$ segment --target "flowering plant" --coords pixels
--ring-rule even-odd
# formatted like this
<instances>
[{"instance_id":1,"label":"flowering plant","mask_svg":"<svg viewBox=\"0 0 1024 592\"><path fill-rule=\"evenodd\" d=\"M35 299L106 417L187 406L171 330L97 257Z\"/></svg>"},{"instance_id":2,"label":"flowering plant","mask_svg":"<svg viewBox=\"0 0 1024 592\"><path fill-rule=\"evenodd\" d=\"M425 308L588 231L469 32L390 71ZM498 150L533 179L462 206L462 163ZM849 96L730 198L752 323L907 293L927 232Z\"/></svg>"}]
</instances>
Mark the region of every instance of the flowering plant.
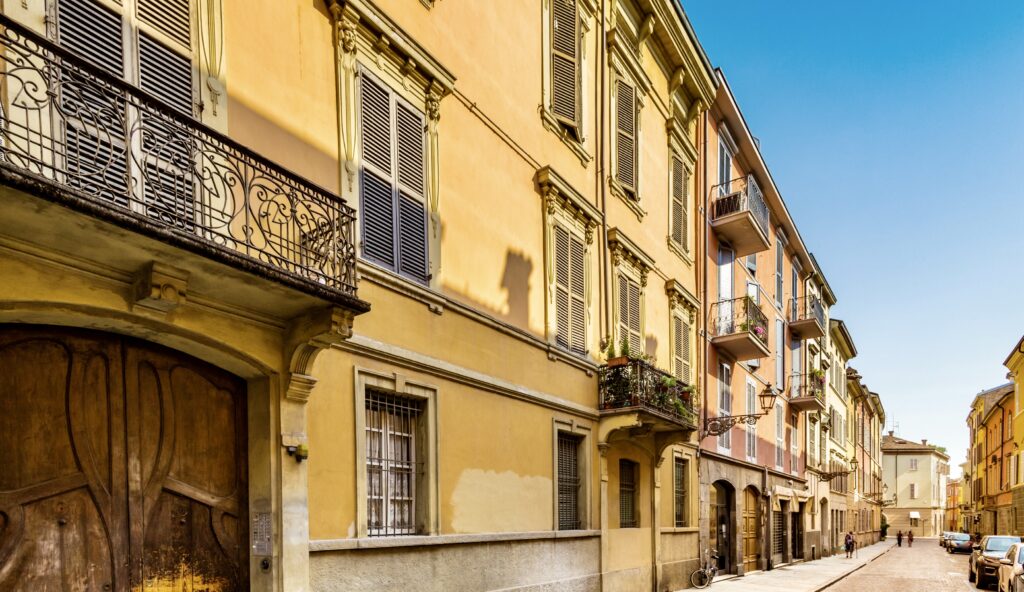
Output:
<instances>
[{"instance_id":1,"label":"flowering plant","mask_svg":"<svg viewBox=\"0 0 1024 592\"><path fill-rule=\"evenodd\" d=\"M759 325L755 325L753 328L753 331L757 337L762 338L764 338L766 333L765 328Z\"/></svg>"}]
</instances>

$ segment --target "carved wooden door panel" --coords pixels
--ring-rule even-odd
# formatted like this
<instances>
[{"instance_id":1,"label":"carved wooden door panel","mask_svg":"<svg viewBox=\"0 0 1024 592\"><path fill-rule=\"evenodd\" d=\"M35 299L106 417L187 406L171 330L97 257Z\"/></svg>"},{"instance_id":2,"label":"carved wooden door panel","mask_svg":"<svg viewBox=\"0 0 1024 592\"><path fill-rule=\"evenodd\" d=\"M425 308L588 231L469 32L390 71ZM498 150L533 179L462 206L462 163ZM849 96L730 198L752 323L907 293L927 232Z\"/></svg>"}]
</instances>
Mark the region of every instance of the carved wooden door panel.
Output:
<instances>
[{"instance_id":1,"label":"carved wooden door panel","mask_svg":"<svg viewBox=\"0 0 1024 592\"><path fill-rule=\"evenodd\" d=\"M758 501L757 494L750 489L745 489L744 493L743 528L744 570L748 573L756 570L760 546L758 532L759 521L758 516Z\"/></svg>"},{"instance_id":2,"label":"carved wooden door panel","mask_svg":"<svg viewBox=\"0 0 1024 592\"><path fill-rule=\"evenodd\" d=\"M179 353L112 335L54 328L31 328L0 325L0 590L39 592L169 590L193 592L242 590L248 587L246 492L246 419L244 386L238 379Z\"/></svg>"}]
</instances>

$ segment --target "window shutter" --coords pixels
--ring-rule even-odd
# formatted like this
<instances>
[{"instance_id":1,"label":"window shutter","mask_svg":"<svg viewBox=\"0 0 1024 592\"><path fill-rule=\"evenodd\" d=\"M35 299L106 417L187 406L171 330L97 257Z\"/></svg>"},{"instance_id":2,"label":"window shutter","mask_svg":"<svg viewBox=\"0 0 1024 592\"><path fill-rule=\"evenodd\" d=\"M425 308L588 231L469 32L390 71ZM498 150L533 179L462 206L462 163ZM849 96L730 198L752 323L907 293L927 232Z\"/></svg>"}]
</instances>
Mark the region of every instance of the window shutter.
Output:
<instances>
[{"instance_id":1,"label":"window shutter","mask_svg":"<svg viewBox=\"0 0 1024 592\"><path fill-rule=\"evenodd\" d=\"M189 0L138 0L137 16L144 22L185 47L191 47L191 42L189 8Z\"/></svg>"},{"instance_id":2,"label":"window shutter","mask_svg":"<svg viewBox=\"0 0 1024 592\"><path fill-rule=\"evenodd\" d=\"M640 290L639 285L631 281L629 283L629 322L631 349L638 355L642 354L642 347L640 331L641 322L640 319Z\"/></svg>"},{"instance_id":3,"label":"window shutter","mask_svg":"<svg viewBox=\"0 0 1024 592\"><path fill-rule=\"evenodd\" d=\"M139 34L139 62L140 88L169 106L187 115L193 115L193 102L192 67L191 58L180 54L166 47L145 34Z\"/></svg>"},{"instance_id":4,"label":"window shutter","mask_svg":"<svg viewBox=\"0 0 1024 592\"><path fill-rule=\"evenodd\" d=\"M61 45L120 78L124 76L123 65L122 24L121 17L109 11L91 0L60 0L58 4L58 38Z\"/></svg>"},{"instance_id":5,"label":"window shutter","mask_svg":"<svg viewBox=\"0 0 1024 592\"><path fill-rule=\"evenodd\" d=\"M427 258L427 214L424 199L424 121L422 116L399 103L396 107L396 118L399 191L399 234L398 239L399 273L425 283L428 279Z\"/></svg>"},{"instance_id":6,"label":"window shutter","mask_svg":"<svg viewBox=\"0 0 1024 592\"><path fill-rule=\"evenodd\" d=\"M360 78L361 145L363 160L360 192L364 256L389 267L394 267L395 261L394 245L395 209L392 191L391 134L391 114L389 92L367 76Z\"/></svg>"},{"instance_id":7,"label":"window shutter","mask_svg":"<svg viewBox=\"0 0 1024 592\"><path fill-rule=\"evenodd\" d=\"M575 132L578 124L579 94L578 90L579 76L579 22L577 0L552 0L552 111L556 118Z\"/></svg>"},{"instance_id":8,"label":"window shutter","mask_svg":"<svg viewBox=\"0 0 1024 592\"><path fill-rule=\"evenodd\" d=\"M563 530L580 528L579 497L580 478L578 457L579 451L579 438L567 434L559 433L557 438L558 458L558 529Z\"/></svg>"},{"instance_id":9,"label":"window shutter","mask_svg":"<svg viewBox=\"0 0 1024 592\"><path fill-rule=\"evenodd\" d=\"M685 248L687 244L687 229L685 196L686 184L685 170L681 159L673 155L671 164L672 168L672 240L680 246Z\"/></svg>"},{"instance_id":10,"label":"window shutter","mask_svg":"<svg viewBox=\"0 0 1024 592\"><path fill-rule=\"evenodd\" d=\"M575 236L570 236L570 287L571 350L582 354L587 352L586 337L586 312L585 289L585 247L582 241Z\"/></svg>"},{"instance_id":11,"label":"window shutter","mask_svg":"<svg viewBox=\"0 0 1024 592\"><path fill-rule=\"evenodd\" d=\"M617 179L621 185L631 191L636 191L636 129L635 90L633 86L620 80L616 87L617 130L616 145L617 167Z\"/></svg>"},{"instance_id":12,"label":"window shutter","mask_svg":"<svg viewBox=\"0 0 1024 592\"><path fill-rule=\"evenodd\" d=\"M569 233L560 227L555 225L555 264L556 292L555 296L556 302L556 343L562 347L569 348L570 344L569 330L570 324L570 260Z\"/></svg>"}]
</instances>

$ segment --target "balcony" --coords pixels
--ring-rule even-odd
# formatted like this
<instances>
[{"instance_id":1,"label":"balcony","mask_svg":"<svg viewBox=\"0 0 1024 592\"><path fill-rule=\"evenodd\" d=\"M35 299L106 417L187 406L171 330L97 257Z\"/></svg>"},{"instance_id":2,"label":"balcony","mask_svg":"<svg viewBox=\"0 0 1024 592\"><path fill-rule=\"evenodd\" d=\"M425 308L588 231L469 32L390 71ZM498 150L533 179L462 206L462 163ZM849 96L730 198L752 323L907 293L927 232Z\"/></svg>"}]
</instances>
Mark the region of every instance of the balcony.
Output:
<instances>
[{"instance_id":1,"label":"balcony","mask_svg":"<svg viewBox=\"0 0 1024 592\"><path fill-rule=\"evenodd\" d=\"M824 310L818 297L813 295L809 295L804 297L791 299L788 318L790 331L798 338L804 340L816 339L825 335L825 319Z\"/></svg>"},{"instance_id":2,"label":"balcony","mask_svg":"<svg viewBox=\"0 0 1024 592\"><path fill-rule=\"evenodd\" d=\"M821 373L794 374L791 378L789 403L791 407L799 411L812 412L824 412L826 408L825 399L825 375Z\"/></svg>"},{"instance_id":3,"label":"balcony","mask_svg":"<svg viewBox=\"0 0 1024 592\"><path fill-rule=\"evenodd\" d=\"M712 188L711 215L711 226L721 240L729 243L737 257L744 256L767 250L770 246L769 237L769 212L762 193L752 175L747 175L716 186Z\"/></svg>"},{"instance_id":4,"label":"balcony","mask_svg":"<svg viewBox=\"0 0 1024 592\"><path fill-rule=\"evenodd\" d=\"M768 320L758 303L748 296L719 302L712 305L711 314L711 324L712 344L738 361L743 361L767 357L770 353L768 331Z\"/></svg>"},{"instance_id":5,"label":"balcony","mask_svg":"<svg viewBox=\"0 0 1024 592\"><path fill-rule=\"evenodd\" d=\"M615 358L598 370L599 407L602 418L626 414L635 414L639 416L632 425L642 425L654 432L691 432L696 430L697 417L694 388L641 359L631 358Z\"/></svg>"},{"instance_id":6,"label":"balcony","mask_svg":"<svg viewBox=\"0 0 1024 592\"><path fill-rule=\"evenodd\" d=\"M36 207L26 198L32 196L60 205L59 209L23 218L46 227L49 246L110 263L156 253L180 264L186 257L204 262L192 268L214 279L208 283L217 290L217 277L241 277L240 290L258 294L268 292L287 308L296 291L319 302L326 301L363 313L370 306L356 297L355 212L339 197L290 172L144 92L99 69L5 17L0 18L5 31L0 42L0 176L7 214L30 212ZM142 238L130 247L123 241L102 249L113 235L126 236L122 229ZM4 231L31 236L32 231L9 220ZM68 216L83 213L95 220L87 224Z\"/></svg>"}]
</instances>

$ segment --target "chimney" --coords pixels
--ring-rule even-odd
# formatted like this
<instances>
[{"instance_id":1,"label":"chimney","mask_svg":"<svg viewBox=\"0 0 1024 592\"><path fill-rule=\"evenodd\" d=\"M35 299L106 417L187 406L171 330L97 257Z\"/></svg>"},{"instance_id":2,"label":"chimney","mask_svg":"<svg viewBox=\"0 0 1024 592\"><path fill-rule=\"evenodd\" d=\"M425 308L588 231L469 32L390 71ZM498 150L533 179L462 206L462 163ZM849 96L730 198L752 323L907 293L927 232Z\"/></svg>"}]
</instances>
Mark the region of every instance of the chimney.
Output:
<instances>
[{"instance_id":1,"label":"chimney","mask_svg":"<svg viewBox=\"0 0 1024 592\"><path fill-rule=\"evenodd\" d=\"M927 445L927 439L922 439L921 441L922 445Z\"/></svg>"},{"instance_id":2,"label":"chimney","mask_svg":"<svg viewBox=\"0 0 1024 592\"><path fill-rule=\"evenodd\" d=\"M890 430L888 433L889 437L893 437L894 435L894 431Z\"/></svg>"}]
</instances>

